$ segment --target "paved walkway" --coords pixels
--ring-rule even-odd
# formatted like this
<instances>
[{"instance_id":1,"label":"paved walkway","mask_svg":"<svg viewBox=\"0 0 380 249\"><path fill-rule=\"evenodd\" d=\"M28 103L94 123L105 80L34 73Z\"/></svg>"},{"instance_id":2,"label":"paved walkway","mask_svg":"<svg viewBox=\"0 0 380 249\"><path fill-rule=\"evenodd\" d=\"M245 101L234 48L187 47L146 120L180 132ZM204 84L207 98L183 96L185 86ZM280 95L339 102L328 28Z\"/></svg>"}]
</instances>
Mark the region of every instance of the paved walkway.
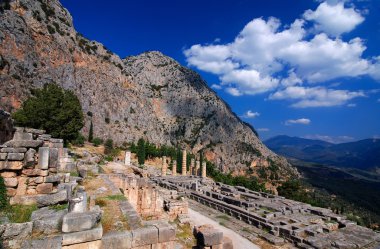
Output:
<instances>
[{"instance_id":1,"label":"paved walkway","mask_svg":"<svg viewBox=\"0 0 380 249\"><path fill-rule=\"evenodd\" d=\"M197 226L208 224L212 225L215 228L223 232L224 235L230 238L233 242L234 248L241 249L257 249L261 248L259 247L248 240L244 238L235 232L221 225L217 222L205 216L200 213L193 210L189 208L189 216L193 223Z\"/></svg>"}]
</instances>

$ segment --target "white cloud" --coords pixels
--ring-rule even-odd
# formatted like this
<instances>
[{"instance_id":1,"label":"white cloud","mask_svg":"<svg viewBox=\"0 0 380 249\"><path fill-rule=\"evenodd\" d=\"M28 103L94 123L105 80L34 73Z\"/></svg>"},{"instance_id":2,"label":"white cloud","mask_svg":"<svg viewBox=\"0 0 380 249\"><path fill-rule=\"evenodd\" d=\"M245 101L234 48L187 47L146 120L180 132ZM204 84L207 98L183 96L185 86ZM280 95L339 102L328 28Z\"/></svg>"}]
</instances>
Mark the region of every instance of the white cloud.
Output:
<instances>
[{"instance_id":1,"label":"white cloud","mask_svg":"<svg viewBox=\"0 0 380 249\"><path fill-rule=\"evenodd\" d=\"M357 104L353 103L351 103L347 105L347 107L351 107L352 108L357 106Z\"/></svg>"},{"instance_id":2,"label":"white cloud","mask_svg":"<svg viewBox=\"0 0 380 249\"><path fill-rule=\"evenodd\" d=\"M212 83L211 88L218 90L222 89L222 86L221 86L217 84L213 84Z\"/></svg>"},{"instance_id":3,"label":"white cloud","mask_svg":"<svg viewBox=\"0 0 380 249\"><path fill-rule=\"evenodd\" d=\"M342 135L344 136L333 136L325 135L315 134L313 135L307 135L302 138L317 140L321 140L326 142L338 144L338 143L342 143L351 142L355 140L356 139L350 136Z\"/></svg>"},{"instance_id":4,"label":"white cloud","mask_svg":"<svg viewBox=\"0 0 380 249\"><path fill-rule=\"evenodd\" d=\"M337 33L348 32L365 19L352 7L345 7L341 1L330 1L321 3L315 11L309 10L305 12L304 17L309 20L297 19L289 25L282 25L280 20L272 17L266 20L262 18L253 19L246 25L232 42L223 44L197 44L184 51L188 64L204 71L216 74L221 82L220 86L225 88L226 92L234 96L249 95L255 95L270 92L281 92L288 87L314 84L307 89L315 89L317 85L320 92L326 91L326 98L302 98L306 102L298 104L300 107L321 106L330 106L343 104L348 100L362 95L360 93L343 90L333 90L320 85L335 79L368 75L380 81L380 56L369 59L363 58L363 54L366 48L362 39L357 37L350 40L339 38L329 37L329 33ZM312 34L306 29L308 22L322 27L331 29L328 34L323 32ZM335 13L337 20L332 19L330 25L326 22L330 13ZM338 22L345 22L339 30ZM342 97L342 100L332 101L331 100ZM326 102L321 100L328 98ZM347 17L350 21L346 22Z\"/></svg>"},{"instance_id":5,"label":"white cloud","mask_svg":"<svg viewBox=\"0 0 380 249\"><path fill-rule=\"evenodd\" d=\"M241 96L242 94L237 88L231 87L229 87L225 89L225 91L233 96Z\"/></svg>"},{"instance_id":6,"label":"white cloud","mask_svg":"<svg viewBox=\"0 0 380 249\"><path fill-rule=\"evenodd\" d=\"M241 117L246 118L255 118L261 115L259 114L261 113L250 111L252 110L248 110L246 113L241 116Z\"/></svg>"},{"instance_id":7,"label":"white cloud","mask_svg":"<svg viewBox=\"0 0 380 249\"><path fill-rule=\"evenodd\" d=\"M271 130L268 128L258 128L257 131L262 132L267 132Z\"/></svg>"},{"instance_id":8,"label":"white cloud","mask_svg":"<svg viewBox=\"0 0 380 249\"><path fill-rule=\"evenodd\" d=\"M308 125L311 123L311 120L306 118L301 118L299 119L290 119L286 121L285 120L285 125L289 125L288 126L293 124L297 124Z\"/></svg>"},{"instance_id":9,"label":"white cloud","mask_svg":"<svg viewBox=\"0 0 380 249\"><path fill-rule=\"evenodd\" d=\"M282 90L278 91L270 95L268 99L275 100L295 100L296 102L292 104L292 107L300 108L313 107L325 107L341 105L354 98L360 97L364 97L365 95L362 91L352 92L345 90L337 90L329 89L322 87L315 87L309 88L298 86L292 86Z\"/></svg>"},{"instance_id":10,"label":"white cloud","mask_svg":"<svg viewBox=\"0 0 380 249\"><path fill-rule=\"evenodd\" d=\"M376 101L379 102L380 102L380 98Z\"/></svg>"},{"instance_id":11,"label":"white cloud","mask_svg":"<svg viewBox=\"0 0 380 249\"><path fill-rule=\"evenodd\" d=\"M336 36L352 31L355 27L364 21L364 17L362 17L360 13L352 7L350 8L345 8L344 2L322 2L315 11L310 10L310 9L305 12L303 16L306 20L315 22L314 26L316 30L325 32L331 35Z\"/></svg>"}]
</instances>

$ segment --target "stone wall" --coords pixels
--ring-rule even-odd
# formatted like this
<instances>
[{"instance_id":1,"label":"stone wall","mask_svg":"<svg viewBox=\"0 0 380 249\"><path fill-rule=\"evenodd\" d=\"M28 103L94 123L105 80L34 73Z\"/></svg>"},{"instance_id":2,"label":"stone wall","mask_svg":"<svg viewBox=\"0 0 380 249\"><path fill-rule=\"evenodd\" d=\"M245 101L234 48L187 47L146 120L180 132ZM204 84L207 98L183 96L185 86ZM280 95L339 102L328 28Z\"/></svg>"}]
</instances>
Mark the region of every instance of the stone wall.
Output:
<instances>
[{"instance_id":1,"label":"stone wall","mask_svg":"<svg viewBox=\"0 0 380 249\"><path fill-rule=\"evenodd\" d=\"M13 136L13 139L6 142L0 146L0 175L4 178L7 189L7 193L10 198L10 204L20 203L27 204L35 203L41 195L54 194L59 192L58 185L62 182L68 182L70 175L58 172L60 157L66 153L63 147L63 140L51 138L52 137L44 132L46 131L27 128L17 127Z\"/></svg>"},{"instance_id":2,"label":"stone wall","mask_svg":"<svg viewBox=\"0 0 380 249\"><path fill-rule=\"evenodd\" d=\"M12 139L14 131L13 122L9 113L2 110L0 110L0 144L2 144L7 141Z\"/></svg>"}]
</instances>

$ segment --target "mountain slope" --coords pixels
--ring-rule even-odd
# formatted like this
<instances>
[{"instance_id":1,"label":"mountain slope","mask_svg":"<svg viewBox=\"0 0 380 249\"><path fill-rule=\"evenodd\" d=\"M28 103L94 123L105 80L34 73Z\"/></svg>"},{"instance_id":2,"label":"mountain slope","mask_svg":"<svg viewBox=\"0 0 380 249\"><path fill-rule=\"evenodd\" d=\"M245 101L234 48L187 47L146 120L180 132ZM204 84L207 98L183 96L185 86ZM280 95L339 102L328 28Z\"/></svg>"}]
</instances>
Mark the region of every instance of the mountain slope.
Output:
<instances>
[{"instance_id":1,"label":"mountain slope","mask_svg":"<svg viewBox=\"0 0 380 249\"><path fill-rule=\"evenodd\" d=\"M257 137L253 129L241 121L230 109L207 85L198 74L182 66L172 59L158 52L149 52L121 59L97 42L88 40L75 31L70 13L56 0L39 0L33 1L19 0L10 2L10 9L2 11L0 18L0 78L2 83L0 87L0 104L3 109L13 112L30 94L30 90L46 83L54 82L67 89L73 90L79 98L86 116L86 125L83 131L86 135L91 119L94 124L94 137L111 138L118 144L135 141L142 137L156 144L176 145L196 153L203 150L206 157L224 171L245 174L249 166L259 166L266 167L273 163L278 165L280 178L284 179L292 175L298 175L297 171L283 158L270 151Z\"/></svg>"},{"instance_id":2,"label":"mountain slope","mask_svg":"<svg viewBox=\"0 0 380 249\"><path fill-rule=\"evenodd\" d=\"M380 167L380 158L377 156L380 155L380 139L366 139L354 142L338 144L334 144L318 140L313 140L295 137L282 136L279 136L266 140L265 143L269 148L278 153L287 157L290 157L305 161L325 164L334 166L358 168L359 169L369 169L377 167Z\"/></svg>"}]
</instances>

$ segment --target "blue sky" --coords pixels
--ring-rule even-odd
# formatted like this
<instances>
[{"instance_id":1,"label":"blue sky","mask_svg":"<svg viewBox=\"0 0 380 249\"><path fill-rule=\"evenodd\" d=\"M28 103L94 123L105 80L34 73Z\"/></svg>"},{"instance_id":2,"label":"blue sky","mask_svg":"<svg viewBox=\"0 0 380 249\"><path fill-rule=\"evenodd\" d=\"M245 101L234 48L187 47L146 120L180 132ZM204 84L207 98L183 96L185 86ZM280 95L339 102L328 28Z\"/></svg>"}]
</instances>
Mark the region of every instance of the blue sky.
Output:
<instances>
[{"instance_id":1,"label":"blue sky","mask_svg":"<svg viewBox=\"0 0 380 249\"><path fill-rule=\"evenodd\" d=\"M235 113L255 127L263 139L280 134L322 139L334 142L342 142L380 136L380 14L380 0L345 1L333 0L322 1L300 0L280 1L276 0L260 1L215 1L186 0L180 1L149 1L83 0L79 1L61 0L62 4L69 10L73 17L76 29L90 39L99 41L122 58L151 50L158 50L201 74L212 88L230 105Z\"/></svg>"}]
</instances>

